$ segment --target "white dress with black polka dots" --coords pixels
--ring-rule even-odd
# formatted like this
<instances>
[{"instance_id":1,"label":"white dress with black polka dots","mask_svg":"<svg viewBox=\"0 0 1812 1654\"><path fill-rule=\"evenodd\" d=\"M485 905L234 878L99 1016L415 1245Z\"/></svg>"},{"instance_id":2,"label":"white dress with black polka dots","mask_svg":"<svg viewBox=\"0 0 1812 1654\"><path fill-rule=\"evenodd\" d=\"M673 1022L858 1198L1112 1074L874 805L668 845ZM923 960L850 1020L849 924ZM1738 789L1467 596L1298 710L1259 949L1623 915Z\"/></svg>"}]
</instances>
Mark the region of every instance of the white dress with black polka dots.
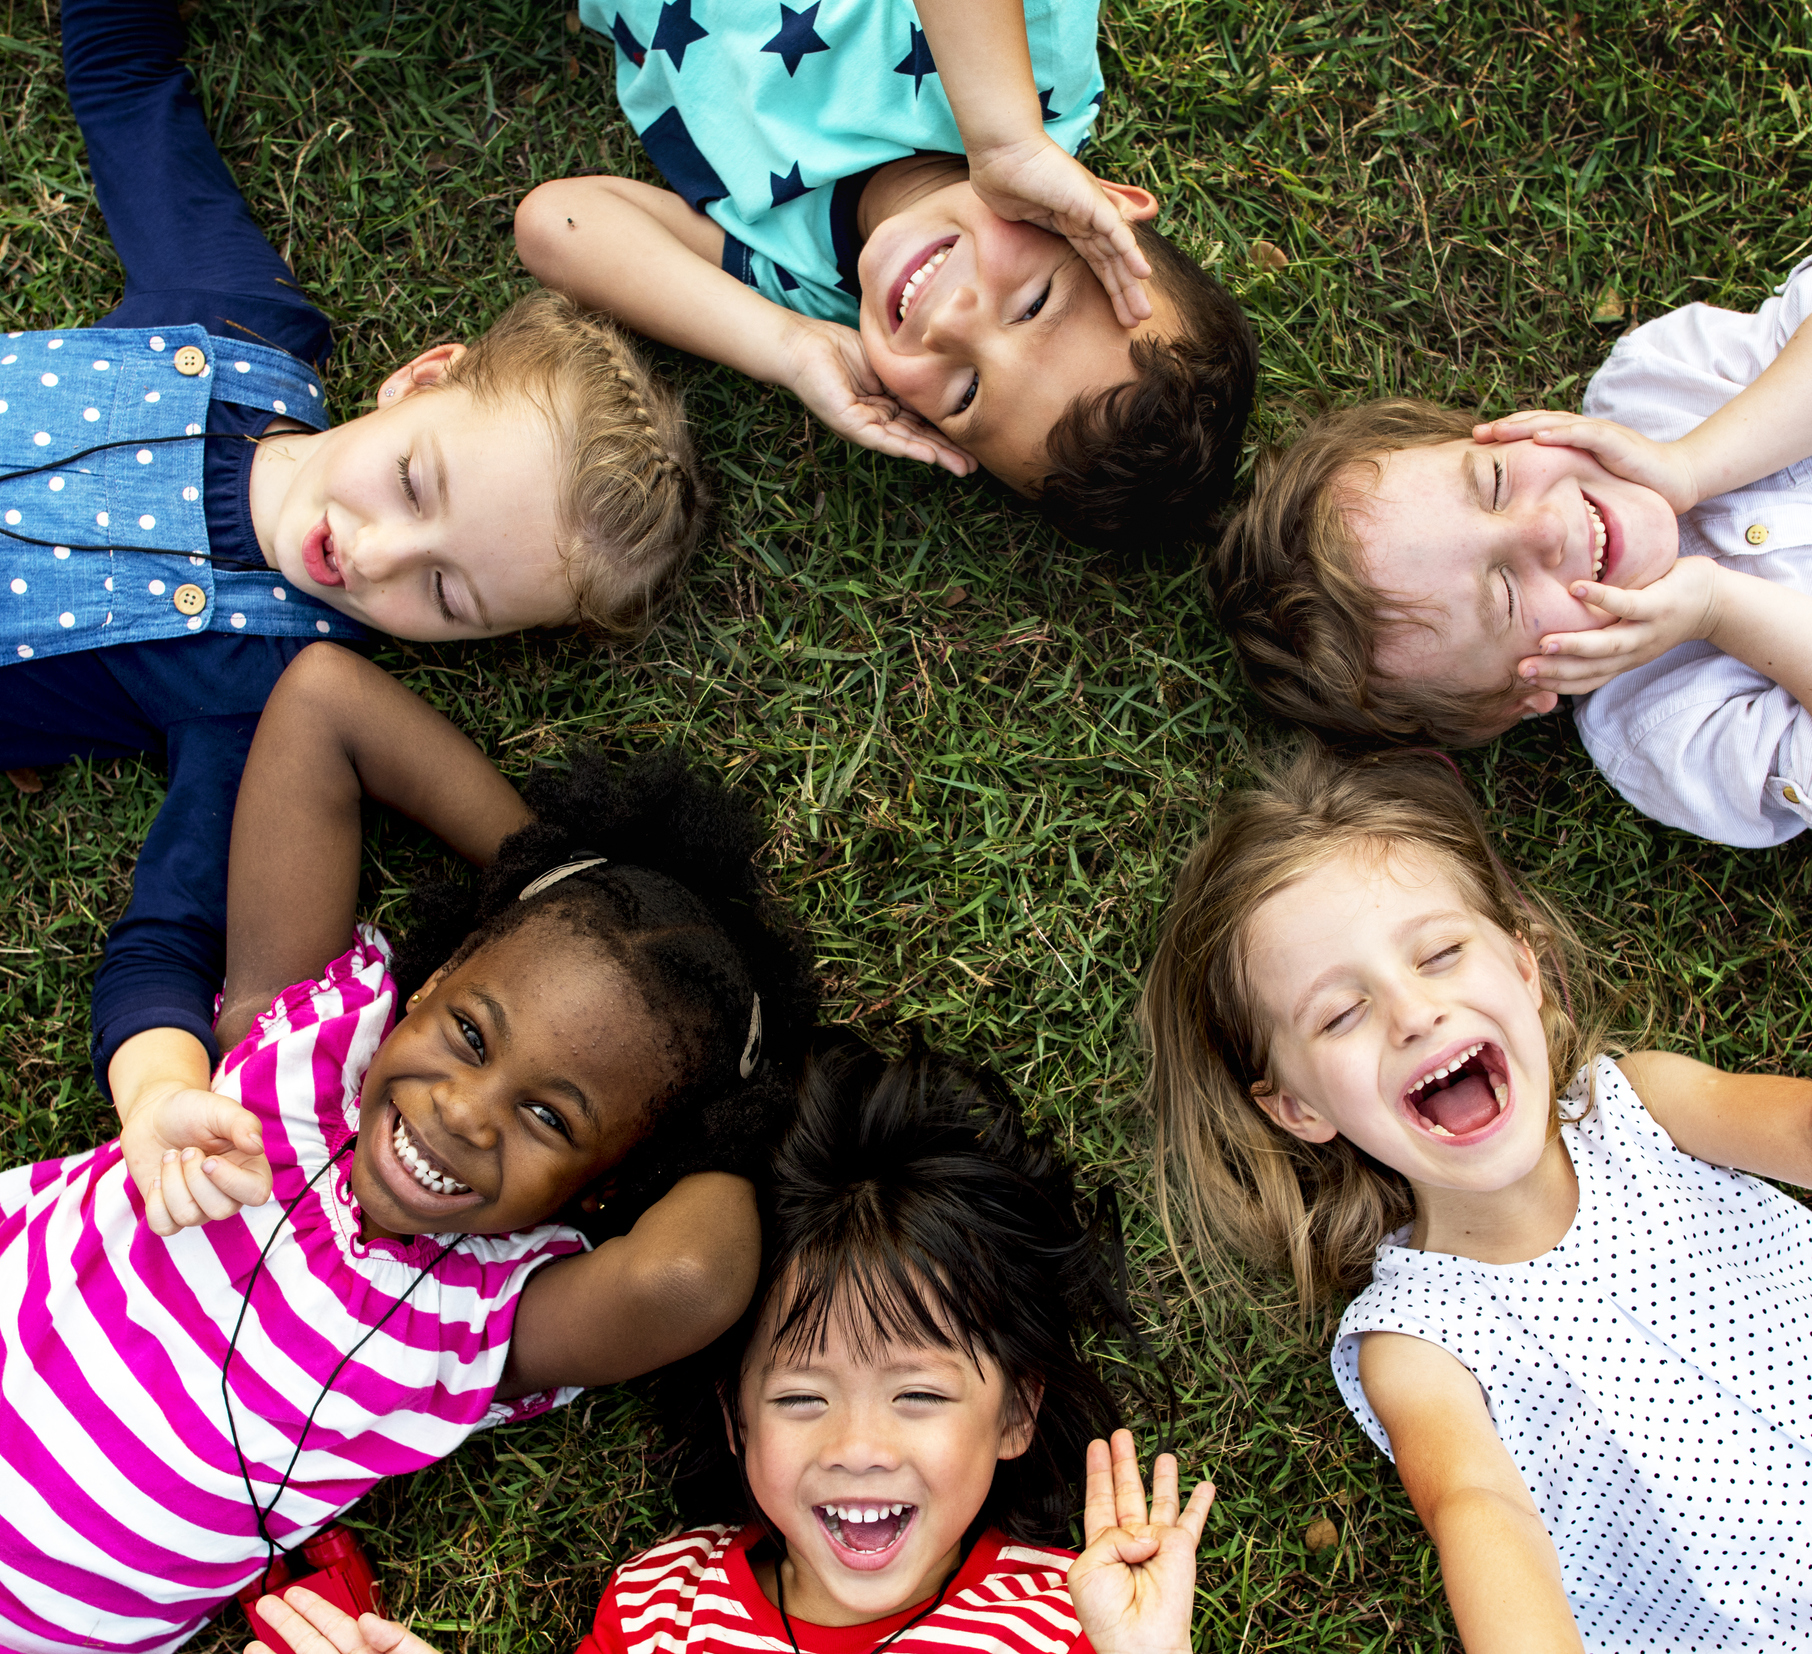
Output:
<instances>
[{"instance_id":1,"label":"white dress with black polka dots","mask_svg":"<svg viewBox=\"0 0 1812 1654\"><path fill-rule=\"evenodd\" d=\"M1493 1420L1555 1543L1570 1604L1589 1650L1810 1649L1812 1638L1812 1213L1757 1178L1702 1162L1677 1149L1608 1058L1595 1065L1596 1107L1561 1133L1579 1179L1579 1212L1559 1246L1532 1262L1500 1266L1404 1247L1402 1231L1377 1249L1372 1281L1342 1317L1332 1365L1346 1403L1374 1441L1388 1453L1390 1444L1358 1381L1359 1335L1372 1330L1406 1333L1446 1348L1479 1379ZM1568 1097L1583 1099L1583 1071Z\"/></svg>"}]
</instances>

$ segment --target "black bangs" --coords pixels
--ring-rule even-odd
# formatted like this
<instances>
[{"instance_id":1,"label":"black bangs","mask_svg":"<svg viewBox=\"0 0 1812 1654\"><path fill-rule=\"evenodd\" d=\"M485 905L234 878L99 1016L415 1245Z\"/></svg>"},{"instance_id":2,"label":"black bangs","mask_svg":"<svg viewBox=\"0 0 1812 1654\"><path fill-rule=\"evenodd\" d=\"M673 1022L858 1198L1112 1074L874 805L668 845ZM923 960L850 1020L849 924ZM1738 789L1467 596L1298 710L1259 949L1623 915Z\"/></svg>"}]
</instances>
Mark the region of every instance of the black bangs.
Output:
<instances>
[{"instance_id":1,"label":"black bangs","mask_svg":"<svg viewBox=\"0 0 1812 1654\"><path fill-rule=\"evenodd\" d=\"M1043 1137L1027 1132L1016 1104L992 1075L919 1048L893 1064L851 1038L818 1050L805 1066L796 1120L777 1151L764 1214L764 1257L757 1294L741 1324L695 1362L683 1364L661 1385L667 1424L680 1458L675 1492L688 1519L757 1520L726 1444L725 1423L740 1434L742 1376L770 1360L812 1359L838 1334L858 1361L881 1359L888 1345L956 1350L978 1364L984 1355L999 1369L1009 1404L1037 1421L1026 1453L1000 1462L978 1519L1026 1542L1061 1538L1078 1510L1085 1445L1119 1423L1119 1406L1079 1352L1079 1335L1088 1324L1137 1335L1111 1262L1113 1239L1081 1209L1068 1169Z\"/></svg>"}]
</instances>

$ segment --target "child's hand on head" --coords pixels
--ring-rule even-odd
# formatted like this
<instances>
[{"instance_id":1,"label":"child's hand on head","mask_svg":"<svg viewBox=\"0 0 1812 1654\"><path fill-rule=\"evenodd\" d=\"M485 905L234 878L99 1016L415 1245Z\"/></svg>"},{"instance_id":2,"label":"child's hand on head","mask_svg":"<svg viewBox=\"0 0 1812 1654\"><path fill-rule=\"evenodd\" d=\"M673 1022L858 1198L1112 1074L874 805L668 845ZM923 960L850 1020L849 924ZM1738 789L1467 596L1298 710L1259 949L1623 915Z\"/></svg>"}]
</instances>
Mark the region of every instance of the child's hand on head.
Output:
<instances>
[{"instance_id":1,"label":"child's hand on head","mask_svg":"<svg viewBox=\"0 0 1812 1654\"><path fill-rule=\"evenodd\" d=\"M826 426L850 442L890 455L940 465L961 478L977 469L977 460L888 393L872 367L856 329L809 317L792 316L789 332L787 385Z\"/></svg>"},{"instance_id":2,"label":"child's hand on head","mask_svg":"<svg viewBox=\"0 0 1812 1654\"><path fill-rule=\"evenodd\" d=\"M1042 134L1035 138L971 155L970 183L982 200L1004 219L1027 222L1066 238L1092 269L1111 300L1119 323L1131 329L1152 315L1152 304L1142 284L1152 273L1120 201L1103 187L1101 181L1050 137Z\"/></svg>"},{"instance_id":3,"label":"child's hand on head","mask_svg":"<svg viewBox=\"0 0 1812 1654\"><path fill-rule=\"evenodd\" d=\"M1657 442L1615 422L1561 412L1530 410L1474 426L1473 439L1482 444L1529 440L1544 446L1566 446L1589 452L1613 475L1649 488L1662 495L1676 514L1686 512L1703 497L1686 444Z\"/></svg>"},{"instance_id":4,"label":"child's hand on head","mask_svg":"<svg viewBox=\"0 0 1812 1654\"><path fill-rule=\"evenodd\" d=\"M1541 641L1542 654L1526 658L1517 666L1521 684L1572 696L1588 693L1619 675L1655 659L1685 641L1709 637L1717 624L1720 583L1728 574L1710 557L1681 557L1664 576L1646 587L1632 590L1579 580L1570 589L1574 597L1616 618L1615 624L1594 630L1546 635Z\"/></svg>"},{"instance_id":5,"label":"child's hand on head","mask_svg":"<svg viewBox=\"0 0 1812 1654\"><path fill-rule=\"evenodd\" d=\"M1096 1654L1189 1654L1194 1600L1195 1554L1214 1495L1212 1483L1198 1483L1179 1515L1177 1461L1172 1454L1161 1454L1155 1462L1149 1518L1131 1432L1119 1429L1108 1443L1096 1439L1088 1448L1084 1527L1087 1547L1072 1565L1068 1578L1071 1599Z\"/></svg>"},{"instance_id":6,"label":"child's hand on head","mask_svg":"<svg viewBox=\"0 0 1812 1654\"><path fill-rule=\"evenodd\" d=\"M181 1228L230 1217L246 1206L260 1205L270 1197L272 1177L257 1118L237 1101L204 1089L168 1084L146 1088L136 1099L121 1128L121 1152L145 1202L147 1223L157 1235L172 1236Z\"/></svg>"},{"instance_id":7,"label":"child's hand on head","mask_svg":"<svg viewBox=\"0 0 1812 1654\"><path fill-rule=\"evenodd\" d=\"M257 1610L271 1628L287 1642L294 1654L435 1654L434 1649L400 1625L370 1613L360 1615L356 1621L339 1608L305 1587L295 1586L280 1598L269 1594L258 1600ZM276 1654L266 1644L254 1640L244 1654Z\"/></svg>"}]
</instances>

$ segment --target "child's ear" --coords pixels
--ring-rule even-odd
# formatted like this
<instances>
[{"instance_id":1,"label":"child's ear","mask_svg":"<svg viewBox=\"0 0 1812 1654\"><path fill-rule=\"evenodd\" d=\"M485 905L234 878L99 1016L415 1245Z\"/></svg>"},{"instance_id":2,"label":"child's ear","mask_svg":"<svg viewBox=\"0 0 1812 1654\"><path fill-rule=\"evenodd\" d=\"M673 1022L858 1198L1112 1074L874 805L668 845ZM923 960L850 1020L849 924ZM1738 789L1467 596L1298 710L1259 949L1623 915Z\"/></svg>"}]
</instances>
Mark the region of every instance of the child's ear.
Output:
<instances>
[{"instance_id":1,"label":"child's ear","mask_svg":"<svg viewBox=\"0 0 1812 1654\"><path fill-rule=\"evenodd\" d=\"M429 997L438 983L447 973L450 968L448 964L443 964L434 971L407 1000L404 1010L405 1015L415 1010L422 1001Z\"/></svg>"},{"instance_id":2,"label":"child's ear","mask_svg":"<svg viewBox=\"0 0 1812 1654\"><path fill-rule=\"evenodd\" d=\"M1125 217L1130 221L1149 220L1157 215L1159 208L1158 200L1152 193L1140 187L1104 180L1098 180L1102 189L1117 201Z\"/></svg>"},{"instance_id":3,"label":"child's ear","mask_svg":"<svg viewBox=\"0 0 1812 1654\"><path fill-rule=\"evenodd\" d=\"M998 1458L1002 1460L1016 1458L1028 1451L1034 1436L1044 1388L1042 1380L1035 1380L1009 1399L1010 1418L1002 1435Z\"/></svg>"},{"instance_id":4,"label":"child's ear","mask_svg":"<svg viewBox=\"0 0 1812 1654\"><path fill-rule=\"evenodd\" d=\"M1317 1143L1328 1142L1338 1135L1338 1130L1332 1123L1324 1119L1308 1104L1286 1092L1269 1090L1256 1083L1252 1088L1253 1100L1281 1129L1306 1142Z\"/></svg>"},{"instance_id":5,"label":"child's ear","mask_svg":"<svg viewBox=\"0 0 1812 1654\"><path fill-rule=\"evenodd\" d=\"M720 1393L719 1398L728 1445L733 1457L740 1457L738 1437L728 1400Z\"/></svg>"},{"instance_id":6,"label":"child's ear","mask_svg":"<svg viewBox=\"0 0 1812 1654\"><path fill-rule=\"evenodd\" d=\"M1514 704L1515 715L1520 719L1524 719L1542 716L1552 712L1559 704L1559 694L1552 691L1531 691Z\"/></svg>"},{"instance_id":7,"label":"child's ear","mask_svg":"<svg viewBox=\"0 0 1812 1654\"><path fill-rule=\"evenodd\" d=\"M377 400L380 409L397 405L413 392L438 383L446 371L464 356L468 346L457 342L447 342L432 347L393 372L380 388Z\"/></svg>"},{"instance_id":8,"label":"child's ear","mask_svg":"<svg viewBox=\"0 0 1812 1654\"><path fill-rule=\"evenodd\" d=\"M1518 932L1512 938L1518 972L1525 984L1531 991L1534 1007L1539 1010L1544 1000L1544 991L1539 960L1527 938Z\"/></svg>"}]
</instances>

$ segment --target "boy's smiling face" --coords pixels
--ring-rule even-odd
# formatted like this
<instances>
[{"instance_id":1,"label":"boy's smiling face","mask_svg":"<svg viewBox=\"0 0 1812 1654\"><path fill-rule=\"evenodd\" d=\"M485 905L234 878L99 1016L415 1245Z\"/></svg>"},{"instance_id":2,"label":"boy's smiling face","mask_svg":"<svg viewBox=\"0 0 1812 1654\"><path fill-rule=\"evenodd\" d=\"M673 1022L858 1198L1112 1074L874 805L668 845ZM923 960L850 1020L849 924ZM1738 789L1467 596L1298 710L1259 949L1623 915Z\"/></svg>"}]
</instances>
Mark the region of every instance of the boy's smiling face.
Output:
<instances>
[{"instance_id":1,"label":"boy's smiling face","mask_svg":"<svg viewBox=\"0 0 1812 1654\"><path fill-rule=\"evenodd\" d=\"M984 1352L875 1339L869 1351L852 1350L840 1304L826 1319L822 1347L773 1347L772 1307L784 1292L774 1294L751 1346L742 1378L743 1462L750 1492L763 1513L786 1538L785 1589L789 1615L818 1625L853 1626L894 1613L930 1598L959 1565L961 1540L988 1497L997 1461L1025 1452L1034 1427L1013 1404L999 1368Z\"/></svg>"},{"instance_id":2,"label":"boy's smiling face","mask_svg":"<svg viewBox=\"0 0 1812 1654\"><path fill-rule=\"evenodd\" d=\"M1461 690L1486 690L1512 684L1521 660L1537 655L1544 635L1601 629L1614 618L1572 596L1571 585L1585 579L1633 591L1667 574L1678 557L1678 520L1661 494L1610 474L1585 450L1523 442L1484 445L1462 439L1384 454L1375 485L1369 475L1353 477L1356 498L1346 513L1366 578L1379 591L1418 605L1379 647L1374 668L1385 677L1433 681ZM1550 712L1558 697L1532 689L1504 715L1505 728L1522 712Z\"/></svg>"},{"instance_id":3,"label":"boy's smiling face","mask_svg":"<svg viewBox=\"0 0 1812 1654\"><path fill-rule=\"evenodd\" d=\"M465 347L440 345L392 375L381 390L376 410L320 433L287 433L263 438L253 464L251 500L254 527L266 561L292 587L382 632L421 641L490 636L576 621L576 605L558 543L558 458L547 418L523 396L492 402L435 382Z\"/></svg>"},{"instance_id":4,"label":"boy's smiling face","mask_svg":"<svg viewBox=\"0 0 1812 1654\"><path fill-rule=\"evenodd\" d=\"M1077 396L1134 378L1129 349L1134 339L1169 337L1179 329L1173 305L1149 283L1154 314L1134 330L1121 326L1099 281L1064 237L996 215L963 178L931 188L910 187L876 203L877 222L863 244L857 265L862 289L859 326L868 359L887 390L1015 489L1025 490L1045 474L1047 434ZM1158 210L1155 197L1129 186L1103 184L1126 201L1132 218L1150 218Z\"/></svg>"}]
</instances>

